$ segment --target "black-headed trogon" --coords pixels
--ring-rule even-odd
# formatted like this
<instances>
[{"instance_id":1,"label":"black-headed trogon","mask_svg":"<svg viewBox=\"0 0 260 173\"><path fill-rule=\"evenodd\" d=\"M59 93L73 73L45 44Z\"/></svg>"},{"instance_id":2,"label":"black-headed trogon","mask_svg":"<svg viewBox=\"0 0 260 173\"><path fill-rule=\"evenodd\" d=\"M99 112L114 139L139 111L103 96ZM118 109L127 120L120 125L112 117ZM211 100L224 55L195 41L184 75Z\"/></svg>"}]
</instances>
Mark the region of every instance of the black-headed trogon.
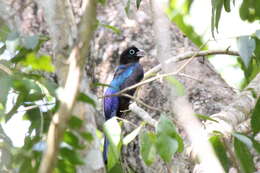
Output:
<instances>
[{"instance_id":1,"label":"black-headed trogon","mask_svg":"<svg viewBox=\"0 0 260 173\"><path fill-rule=\"evenodd\" d=\"M145 55L144 51L143 51L139 49L134 46L131 46L122 52L120 56L120 64L117 68L114 75L113 79L110 83L108 88L107 88L104 95L109 97L104 97L104 109L105 119L107 120L115 116L121 117L123 113L122 111L128 109L130 99L126 97L120 96L108 96L115 94L121 90L135 84L139 82L143 79L144 73L143 69L140 63L139 64L139 59ZM105 137L103 153L103 157L106 164L107 163L108 143L108 139ZM133 95L135 91L135 89L133 89L129 91L126 94Z\"/></svg>"}]
</instances>

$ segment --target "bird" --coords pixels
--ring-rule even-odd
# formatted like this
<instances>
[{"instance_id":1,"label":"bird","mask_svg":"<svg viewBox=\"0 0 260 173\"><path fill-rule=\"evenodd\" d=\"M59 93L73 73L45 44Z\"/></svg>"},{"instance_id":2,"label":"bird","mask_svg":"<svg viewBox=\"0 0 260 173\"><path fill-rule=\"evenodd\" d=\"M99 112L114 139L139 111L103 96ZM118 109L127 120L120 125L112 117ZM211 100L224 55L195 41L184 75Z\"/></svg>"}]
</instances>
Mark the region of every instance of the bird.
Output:
<instances>
[{"instance_id":1,"label":"bird","mask_svg":"<svg viewBox=\"0 0 260 173\"><path fill-rule=\"evenodd\" d=\"M116 69L113 78L105 92L104 97L103 103L105 119L106 121L115 116L120 117L124 116L123 115L123 110L127 110L129 105L130 99L130 98L122 96L109 96L117 93L122 90L139 82L143 79L144 73L143 67L142 66L139 62L140 58L144 57L146 53L142 50L134 46L131 46L127 48L120 54L120 58L119 65ZM105 135L103 153L103 158L106 165L107 163L107 157L109 141ZM126 92L126 94L128 94L132 96L134 95L136 89L133 89Z\"/></svg>"}]
</instances>

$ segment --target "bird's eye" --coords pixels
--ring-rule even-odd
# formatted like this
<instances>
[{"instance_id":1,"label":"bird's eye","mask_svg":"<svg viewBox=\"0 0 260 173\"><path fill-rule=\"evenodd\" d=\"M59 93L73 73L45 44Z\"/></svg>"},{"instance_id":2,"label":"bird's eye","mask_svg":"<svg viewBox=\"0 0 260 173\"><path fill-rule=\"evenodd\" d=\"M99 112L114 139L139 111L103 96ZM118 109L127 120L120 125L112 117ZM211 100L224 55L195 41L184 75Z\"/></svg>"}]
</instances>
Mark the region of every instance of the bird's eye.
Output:
<instances>
[{"instance_id":1,"label":"bird's eye","mask_svg":"<svg viewBox=\"0 0 260 173\"><path fill-rule=\"evenodd\" d=\"M135 50L131 49L129 52L130 55L134 55L135 54Z\"/></svg>"}]
</instances>

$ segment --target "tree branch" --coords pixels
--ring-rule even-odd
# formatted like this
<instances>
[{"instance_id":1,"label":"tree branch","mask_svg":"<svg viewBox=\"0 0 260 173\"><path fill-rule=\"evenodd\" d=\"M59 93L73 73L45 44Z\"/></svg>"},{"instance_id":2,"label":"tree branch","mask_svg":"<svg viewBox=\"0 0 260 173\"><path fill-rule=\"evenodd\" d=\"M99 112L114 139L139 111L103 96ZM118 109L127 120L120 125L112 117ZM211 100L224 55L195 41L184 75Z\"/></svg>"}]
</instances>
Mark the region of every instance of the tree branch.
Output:
<instances>
[{"instance_id":1,"label":"tree branch","mask_svg":"<svg viewBox=\"0 0 260 173\"><path fill-rule=\"evenodd\" d=\"M69 67L68 74L65 78L65 86L61 93L60 103L60 107L58 111L54 116L50 125L47 137L47 149L44 154L39 169L39 173L49 173L53 172L53 170L57 156L61 139L62 139L66 126L67 121L71 115L72 109L75 103L78 92L80 85L81 78L83 71L84 58L87 54L90 40L95 27L96 13L96 0L87 0L85 6L85 12L82 18L81 23L79 27L79 32L78 39L70 54L69 59ZM58 4L63 3L63 1L54 1Z\"/></svg>"},{"instance_id":2,"label":"tree branch","mask_svg":"<svg viewBox=\"0 0 260 173\"><path fill-rule=\"evenodd\" d=\"M169 76L173 75L177 75L187 64L188 63L184 63L180 68L173 72L157 75L153 77L150 77L151 75L160 71L161 69L161 64L158 65L153 68L144 74L145 78L149 78L136 84L126 88L116 93L117 94L109 95L108 95L104 97L116 96L120 95L128 91L146 84L156 80L159 79ZM195 51L186 53L173 57L168 60L166 60L166 65L175 61L175 59L180 60L182 60L197 57L201 56L216 55L218 54L235 55L239 56L238 52L234 51L224 50L210 50L206 51Z\"/></svg>"},{"instance_id":3,"label":"tree branch","mask_svg":"<svg viewBox=\"0 0 260 173\"><path fill-rule=\"evenodd\" d=\"M254 108L257 100L260 96L260 73L259 73L242 92L235 98L233 102L220 112L211 116L213 118L219 122L220 123L216 123L208 121L206 123L206 127L207 131L211 133L216 130L221 132L227 137L229 137L236 127L245 121L250 118L251 112Z\"/></svg>"},{"instance_id":4,"label":"tree branch","mask_svg":"<svg viewBox=\"0 0 260 173\"><path fill-rule=\"evenodd\" d=\"M180 61L191 58L192 57L208 56L213 55L228 55L239 56L239 53L236 51L234 51L226 49L227 50L211 50L197 51L193 51L178 55L167 60L166 63L167 64L178 61ZM145 73L145 77L151 75L151 74L159 72L161 69L161 64L159 64L151 69Z\"/></svg>"},{"instance_id":5,"label":"tree branch","mask_svg":"<svg viewBox=\"0 0 260 173\"><path fill-rule=\"evenodd\" d=\"M146 111L139 107L138 107L136 103L135 102L129 105L129 109L137 115L142 119L149 124L154 127L156 127L158 122L149 115Z\"/></svg>"}]
</instances>

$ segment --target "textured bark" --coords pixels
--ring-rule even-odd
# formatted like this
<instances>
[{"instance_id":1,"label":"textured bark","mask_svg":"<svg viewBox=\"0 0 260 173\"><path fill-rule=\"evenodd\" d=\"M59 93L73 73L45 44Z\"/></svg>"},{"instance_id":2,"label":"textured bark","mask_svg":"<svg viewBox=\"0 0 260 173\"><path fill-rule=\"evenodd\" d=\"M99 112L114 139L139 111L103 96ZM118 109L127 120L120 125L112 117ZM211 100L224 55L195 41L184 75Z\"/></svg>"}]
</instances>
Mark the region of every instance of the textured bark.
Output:
<instances>
[{"instance_id":1,"label":"textured bark","mask_svg":"<svg viewBox=\"0 0 260 173\"><path fill-rule=\"evenodd\" d=\"M57 70L58 78L62 86L65 84L64 91L62 91L60 100L61 104L58 112L54 116L48 132L47 142L48 146L41 163L39 172L44 173L52 172L53 167L54 168L60 142L66 127L66 123L72 112L72 107L75 110L83 110L88 108L82 104L75 105L75 103L79 87L84 85L88 86L90 83L82 83L81 77L83 74L83 69L85 57L89 51L89 43L92 37L92 34L96 24L96 2L93 0L82 1L82 8L83 12L78 28L78 32L73 30L75 24L72 12L72 7L68 1L65 2L61 1L51 1L45 8L45 13L49 25L51 38L53 39L54 56L57 61L56 67L60 70ZM101 153L98 149L98 143L96 144L90 145L89 152L86 153L86 159L92 159L90 160L86 160L86 168L90 172L103 172L103 163ZM94 142L98 141L95 134L95 121L93 121L93 117L94 111L86 110L80 112L81 114L76 113L77 115L86 119L89 124L87 128L94 137ZM69 70L64 63L64 58L68 52L64 48L72 48L72 51L68 60L69 64ZM74 34L77 36L74 44L73 42ZM87 117L86 112L91 114L89 118ZM95 164L89 165L91 164L94 160ZM91 158L95 155L95 159ZM68 23L64 25L61 23L67 23ZM89 157L90 153L92 157Z\"/></svg>"},{"instance_id":2,"label":"textured bark","mask_svg":"<svg viewBox=\"0 0 260 173\"><path fill-rule=\"evenodd\" d=\"M251 116L251 112L254 108L257 100L259 99L260 95L260 74L258 74L243 91L236 96L233 101L220 112L216 114L212 115L212 117L218 121L219 121L219 123L207 122L206 125L206 129L210 132L212 132L217 129L227 136L230 136L232 132L236 129L237 130L243 131L244 128L240 129L238 129L239 125L244 122L249 123L248 121L246 122L250 117Z\"/></svg>"},{"instance_id":3,"label":"textured bark","mask_svg":"<svg viewBox=\"0 0 260 173\"><path fill-rule=\"evenodd\" d=\"M39 0L41 1L36 1L41 8L44 9L44 15L49 31L51 39L53 53L56 67L56 74L57 74L59 78L59 82L63 87L65 84L65 82L68 70L68 65L66 62L67 57L68 59L69 53L68 48L71 48L73 45L77 35L77 30L76 25L75 18L72 11L72 6L69 0L62 1L56 0Z\"/></svg>"},{"instance_id":4,"label":"textured bark","mask_svg":"<svg viewBox=\"0 0 260 173\"><path fill-rule=\"evenodd\" d=\"M17 26L20 26L21 21L19 16L15 14L18 12L12 7L15 5L13 2L5 0L1 0L0 3L0 12L2 20L1 21L1 25L5 23L6 22L11 29L20 31L20 27Z\"/></svg>"}]
</instances>

